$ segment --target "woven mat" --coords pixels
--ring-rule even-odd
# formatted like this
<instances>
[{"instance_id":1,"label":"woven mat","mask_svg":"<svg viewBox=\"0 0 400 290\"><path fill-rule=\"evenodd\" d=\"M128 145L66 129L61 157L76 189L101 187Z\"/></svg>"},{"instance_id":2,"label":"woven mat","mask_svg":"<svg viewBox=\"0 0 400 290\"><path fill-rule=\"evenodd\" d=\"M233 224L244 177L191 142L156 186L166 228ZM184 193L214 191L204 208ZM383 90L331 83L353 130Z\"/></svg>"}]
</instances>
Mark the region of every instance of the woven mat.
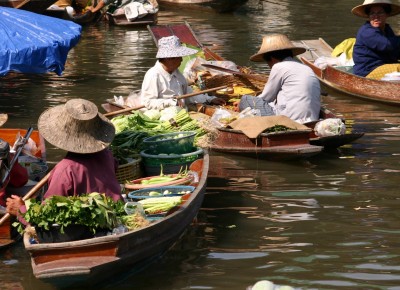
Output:
<instances>
[{"instance_id":1,"label":"woven mat","mask_svg":"<svg viewBox=\"0 0 400 290\"><path fill-rule=\"evenodd\" d=\"M299 130L304 130L309 128L306 126L296 122L285 116L256 116L254 117L249 117L238 119L229 124L228 127L233 129L242 131L244 134L250 138L255 138L259 136L263 131L276 125L282 125L292 129Z\"/></svg>"}]
</instances>

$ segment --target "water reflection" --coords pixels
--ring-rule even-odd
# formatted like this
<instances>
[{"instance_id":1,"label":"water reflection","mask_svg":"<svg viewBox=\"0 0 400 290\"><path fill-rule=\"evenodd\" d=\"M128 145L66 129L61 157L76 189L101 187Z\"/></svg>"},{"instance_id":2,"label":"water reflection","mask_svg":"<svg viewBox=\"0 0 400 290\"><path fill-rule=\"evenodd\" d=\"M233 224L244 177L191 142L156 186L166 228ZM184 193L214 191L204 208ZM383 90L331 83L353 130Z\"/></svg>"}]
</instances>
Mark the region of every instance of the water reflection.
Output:
<instances>
[{"instance_id":1,"label":"water reflection","mask_svg":"<svg viewBox=\"0 0 400 290\"><path fill-rule=\"evenodd\" d=\"M366 132L362 138L333 152L326 152L311 159L286 162L266 162L262 160L212 153L207 194L198 218L181 241L160 259L139 274L130 273L128 268L126 277L107 282L111 289L243 289L261 279L268 279L276 284L293 286L301 289L398 289L400 273L398 247L399 198L398 193L400 110L396 107L353 99L328 90L328 95L323 97L323 102L327 107L347 120L348 130ZM35 124L41 112L46 108L76 97L88 98L99 105L107 98L117 95L125 95L139 87L145 72L154 64L156 48L149 32L145 29L114 28L102 23L97 26L84 28L81 42L71 51L64 74L60 77L50 74L38 76L30 75L10 75L0 81L0 108L11 115L6 127L25 127ZM363 2L358 0L324 1L320 0L304 1L254 1L245 9L232 14L220 15L175 10L161 11L159 24L189 22L202 43L213 48L221 55L241 65L265 71L266 65L249 62L249 56L258 50L262 34L269 32L287 33L293 40L322 37L332 45L354 35L363 20L355 17L350 13L351 8ZM1 289L53 289L33 278L29 259L21 244L0 253ZM48 145L49 161L59 160L64 153ZM399 29L399 22L393 18L393 29Z\"/></svg>"}]
</instances>

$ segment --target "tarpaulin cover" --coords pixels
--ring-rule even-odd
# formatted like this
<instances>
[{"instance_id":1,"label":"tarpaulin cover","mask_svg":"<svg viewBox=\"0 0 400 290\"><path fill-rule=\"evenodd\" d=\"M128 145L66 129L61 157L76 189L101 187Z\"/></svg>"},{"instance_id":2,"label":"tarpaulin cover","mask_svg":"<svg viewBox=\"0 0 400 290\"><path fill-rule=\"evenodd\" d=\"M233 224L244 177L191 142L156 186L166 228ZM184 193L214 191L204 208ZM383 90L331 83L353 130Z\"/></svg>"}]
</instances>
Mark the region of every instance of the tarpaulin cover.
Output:
<instances>
[{"instance_id":1,"label":"tarpaulin cover","mask_svg":"<svg viewBox=\"0 0 400 290\"><path fill-rule=\"evenodd\" d=\"M73 22L38 14L23 10L12 8L0 7L0 76L5 75L10 71L15 71L25 73L37 73L54 72L61 76L70 49L78 43L81 35L81 26Z\"/></svg>"}]
</instances>

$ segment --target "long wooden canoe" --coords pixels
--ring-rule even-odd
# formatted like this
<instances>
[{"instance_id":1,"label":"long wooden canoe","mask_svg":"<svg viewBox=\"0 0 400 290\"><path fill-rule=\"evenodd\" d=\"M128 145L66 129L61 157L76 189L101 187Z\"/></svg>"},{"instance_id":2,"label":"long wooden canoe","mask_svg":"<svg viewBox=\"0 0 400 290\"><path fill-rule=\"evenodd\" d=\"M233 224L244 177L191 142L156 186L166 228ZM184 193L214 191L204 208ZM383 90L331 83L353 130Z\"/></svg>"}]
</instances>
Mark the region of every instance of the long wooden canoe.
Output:
<instances>
[{"instance_id":1,"label":"long wooden canoe","mask_svg":"<svg viewBox=\"0 0 400 290\"><path fill-rule=\"evenodd\" d=\"M229 129L219 129L219 136L215 143L211 148L221 152L228 152L237 153L241 150L240 147L245 147L242 149L245 153L252 149L256 155L259 153L259 147L267 147L262 150L280 153L281 154L276 156L279 158L284 157L285 147L280 148L279 146L285 146L310 144L317 146L321 146L327 149L334 149L352 142L362 137L365 133L357 132L346 133L343 135L330 136L324 137L320 137L315 134L314 129L315 125L318 121L303 124L310 128L310 130L302 131L292 131L276 133L262 133L258 140L246 140L247 138L242 132ZM216 109L216 108L212 106L198 105L198 111L212 117ZM339 118L334 113L323 107L320 112L320 120L331 118ZM307 157L307 151L311 149L307 146L302 146L303 150ZM289 154L293 149L293 147L289 147ZM298 151L298 155L302 155L302 151ZM292 155L296 156L296 152Z\"/></svg>"},{"instance_id":2,"label":"long wooden canoe","mask_svg":"<svg viewBox=\"0 0 400 290\"><path fill-rule=\"evenodd\" d=\"M42 14L46 11L47 8L55 2L54 0L0 0L0 6L14 8L18 8L18 9L30 11L35 13Z\"/></svg>"},{"instance_id":3,"label":"long wooden canoe","mask_svg":"<svg viewBox=\"0 0 400 290\"><path fill-rule=\"evenodd\" d=\"M316 59L320 57L331 57L332 47L327 44L322 38L311 40L292 41L296 45L305 47L307 51L298 57L301 61L312 69L323 85L336 91L346 95L363 99L390 104L400 105L400 82L376 80L358 76L355 75L350 72L352 67L341 67L329 65L326 68L322 69L314 64Z\"/></svg>"},{"instance_id":4,"label":"long wooden canoe","mask_svg":"<svg viewBox=\"0 0 400 290\"><path fill-rule=\"evenodd\" d=\"M268 133L262 133L256 138L249 138L241 131L228 128L218 128L218 133L213 143L209 148L211 152L213 151L231 154L239 154L245 156L256 157L261 159L278 160L284 160L309 157L317 154L321 152L323 148L322 146L312 145L309 143L309 139L312 129L296 130ZM216 109L214 106L198 105L198 111L209 116L213 115Z\"/></svg>"},{"instance_id":5,"label":"long wooden canoe","mask_svg":"<svg viewBox=\"0 0 400 290\"><path fill-rule=\"evenodd\" d=\"M24 244L31 257L31 262L34 276L45 282L64 287L72 286L95 285L103 282L112 276L132 270L137 266L150 259L154 259L167 250L177 241L196 216L201 206L204 197L209 166L209 156L205 150L203 159L196 160L189 169L195 171L199 174L199 181L195 184L196 188L187 201L171 214L154 222L147 226L137 230L125 233L69 242L57 243L51 243L31 244L28 234L24 234Z\"/></svg>"},{"instance_id":6,"label":"long wooden canoe","mask_svg":"<svg viewBox=\"0 0 400 290\"><path fill-rule=\"evenodd\" d=\"M0 249L8 247L14 244L21 239L21 237L12 225L13 220L8 219L4 223L0 225ZM16 129L0 128L0 138L8 143L11 148L15 141L18 134L22 136L26 135L27 129ZM46 160L46 151L45 142L43 138L36 129L32 133L30 138L35 142L38 150L34 156L45 162ZM21 191L21 196L31 188L29 186L25 186L25 187L13 190L13 194L18 194L15 190ZM32 159L21 156L19 161L23 163L26 161L32 161ZM5 211L0 211L0 219L5 213Z\"/></svg>"},{"instance_id":7,"label":"long wooden canoe","mask_svg":"<svg viewBox=\"0 0 400 290\"><path fill-rule=\"evenodd\" d=\"M174 7L182 9L192 9L204 11L214 11L219 13L223 13L232 12L236 10L248 2L248 0L158 0L162 8L163 7Z\"/></svg>"}]
</instances>

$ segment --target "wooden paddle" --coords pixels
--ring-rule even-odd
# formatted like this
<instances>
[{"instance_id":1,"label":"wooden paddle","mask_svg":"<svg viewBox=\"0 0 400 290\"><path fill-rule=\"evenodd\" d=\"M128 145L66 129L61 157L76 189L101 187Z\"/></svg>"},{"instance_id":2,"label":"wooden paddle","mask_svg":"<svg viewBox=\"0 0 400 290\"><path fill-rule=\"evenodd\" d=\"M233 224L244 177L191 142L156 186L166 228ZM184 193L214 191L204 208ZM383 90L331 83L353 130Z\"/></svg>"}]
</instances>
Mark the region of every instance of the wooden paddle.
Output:
<instances>
[{"instance_id":1,"label":"wooden paddle","mask_svg":"<svg viewBox=\"0 0 400 290\"><path fill-rule=\"evenodd\" d=\"M22 198L25 201L33 196L40 188L46 184L49 178L51 171L45 176ZM0 220L0 225L2 225L10 216L9 212L8 214L7 212Z\"/></svg>"},{"instance_id":2,"label":"wooden paddle","mask_svg":"<svg viewBox=\"0 0 400 290\"><path fill-rule=\"evenodd\" d=\"M268 78L266 75L264 78L264 76L249 74L244 73L225 68L219 66L208 64L201 64L201 66L212 69L217 70L224 72L226 72L231 74L241 76L250 79L259 80L257 81L267 82Z\"/></svg>"},{"instance_id":3,"label":"wooden paddle","mask_svg":"<svg viewBox=\"0 0 400 290\"><path fill-rule=\"evenodd\" d=\"M183 99L202 94L215 91L226 88L228 86L226 85L222 86L203 90L179 96L176 97L177 100ZM146 106L142 105L137 107L132 107L110 112L103 115L107 117L118 115L119 114L141 109L145 107Z\"/></svg>"}]
</instances>

